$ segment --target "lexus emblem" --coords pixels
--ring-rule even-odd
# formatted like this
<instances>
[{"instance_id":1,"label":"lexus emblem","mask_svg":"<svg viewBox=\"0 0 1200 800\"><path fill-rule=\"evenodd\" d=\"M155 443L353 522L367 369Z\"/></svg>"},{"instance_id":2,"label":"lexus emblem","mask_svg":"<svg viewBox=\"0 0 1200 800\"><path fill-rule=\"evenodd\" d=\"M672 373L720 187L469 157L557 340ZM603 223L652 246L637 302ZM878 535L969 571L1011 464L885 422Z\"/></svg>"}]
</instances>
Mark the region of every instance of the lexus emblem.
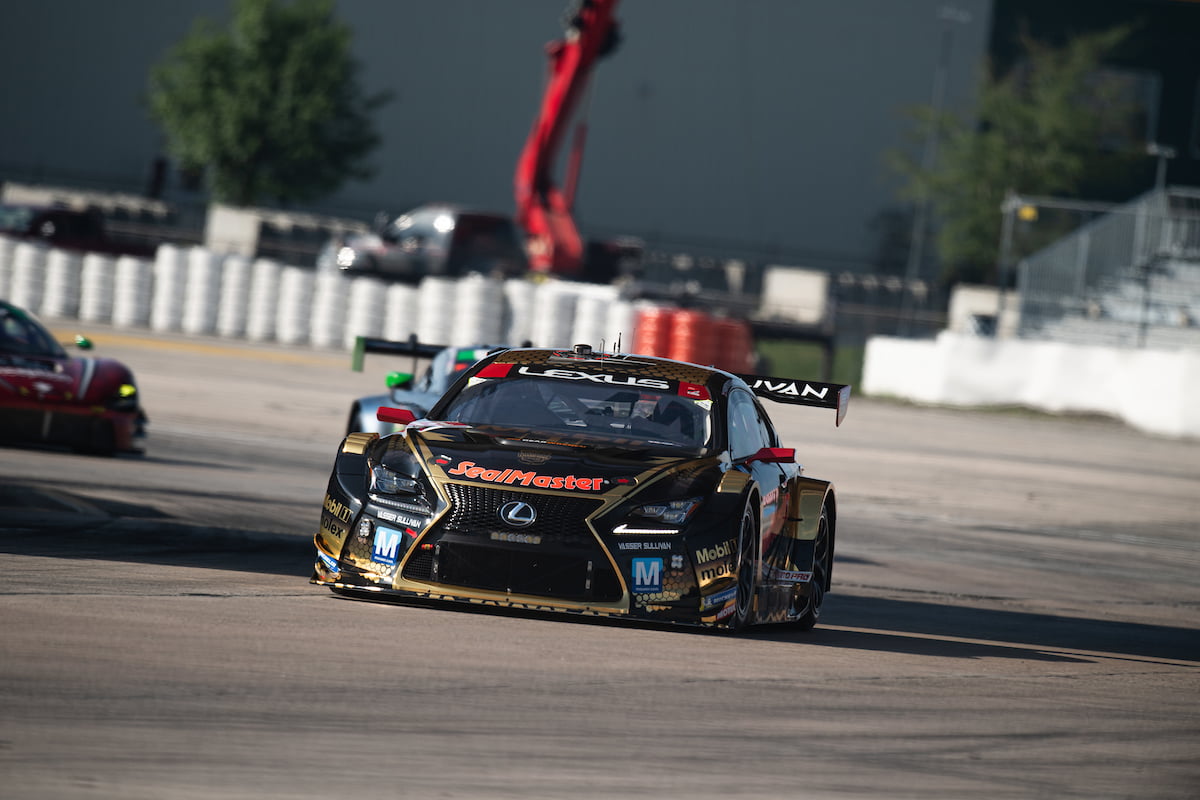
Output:
<instances>
[{"instance_id":1,"label":"lexus emblem","mask_svg":"<svg viewBox=\"0 0 1200 800\"><path fill-rule=\"evenodd\" d=\"M535 522L537 515L536 510L529 504L523 501L510 501L499 508L499 518L510 526L516 528L522 528L527 527Z\"/></svg>"}]
</instances>

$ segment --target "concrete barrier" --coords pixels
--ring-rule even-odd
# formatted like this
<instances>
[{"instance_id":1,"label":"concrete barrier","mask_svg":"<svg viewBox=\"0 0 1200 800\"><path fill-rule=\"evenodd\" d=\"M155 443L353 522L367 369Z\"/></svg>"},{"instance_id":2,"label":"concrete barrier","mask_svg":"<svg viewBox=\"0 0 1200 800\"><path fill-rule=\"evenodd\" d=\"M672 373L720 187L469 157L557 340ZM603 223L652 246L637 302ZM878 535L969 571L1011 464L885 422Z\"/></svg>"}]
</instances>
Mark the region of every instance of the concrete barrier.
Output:
<instances>
[{"instance_id":1,"label":"concrete barrier","mask_svg":"<svg viewBox=\"0 0 1200 800\"><path fill-rule=\"evenodd\" d=\"M892 397L923 404L955 406L1017 406L1054 413L1093 413L1111 416L1149 433L1173 437L1200 438L1200 354L1192 349L1171 351L1078 345L1056 342L989 338L944 331L934 340L914 340L885 337L873 337L866 346L861 390L864 395Z\"/></svg>"}]
</instances>

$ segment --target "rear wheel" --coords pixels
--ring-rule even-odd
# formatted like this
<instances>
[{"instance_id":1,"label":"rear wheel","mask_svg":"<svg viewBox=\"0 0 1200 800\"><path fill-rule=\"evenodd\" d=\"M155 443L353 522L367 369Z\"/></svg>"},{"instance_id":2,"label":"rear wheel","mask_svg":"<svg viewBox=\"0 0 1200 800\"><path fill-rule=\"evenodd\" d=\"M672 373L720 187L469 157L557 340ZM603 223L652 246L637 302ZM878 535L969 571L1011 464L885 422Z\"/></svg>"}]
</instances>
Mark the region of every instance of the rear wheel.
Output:
<instances>
[{"instance_id":1,"label":"rear wheel","mask_svg":"<svg viewBox=\"0 0 1200 800\"><path fill-rule=\"evenodd\" d=\"M737 567L736 574L737 588L734 611L729 624L729 629L736 632L743 630L753 622L756 584L756 552L758 536L758 522L752 498L748 498L744 506L740 519L737 537Z\"/></svg>"},{"instance_id":2,"label":"rear wheel","mask_svg":"<svg viewBox=\"0 0 1200 800\"><path fill-rule=\"evenodd\" d=\"M810 630L817 624L825 590L829 583L832 563L832 541L828 508L823 506L814 545L814 556L813 571L806 610L797 619L794 625L801 630Z\"/></svg>"}]
</instances>

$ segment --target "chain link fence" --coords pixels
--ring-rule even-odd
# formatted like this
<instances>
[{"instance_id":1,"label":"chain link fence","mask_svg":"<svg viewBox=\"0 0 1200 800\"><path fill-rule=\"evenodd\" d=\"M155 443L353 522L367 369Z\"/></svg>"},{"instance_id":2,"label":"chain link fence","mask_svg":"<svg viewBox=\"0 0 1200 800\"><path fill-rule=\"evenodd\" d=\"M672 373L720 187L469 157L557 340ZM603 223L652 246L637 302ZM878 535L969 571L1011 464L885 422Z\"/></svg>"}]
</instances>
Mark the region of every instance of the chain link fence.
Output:
<instances>
[{"instance_id":1,"label":"chain link fence","mask_svg":"<svg viewBox=\"0 0 1200 800\"><path fill-rule=\"evenodd\" d=\"M1006 238L1001 247L1017 254L1031 242L1054 240L1018 260L1019 337L1104 345L1161 348L1200 347L1200 189L1173 188L1153 190L1125 204L1108 207L1042 198L1010 197L1005 207Z\"/></svg>"}]
</instances>

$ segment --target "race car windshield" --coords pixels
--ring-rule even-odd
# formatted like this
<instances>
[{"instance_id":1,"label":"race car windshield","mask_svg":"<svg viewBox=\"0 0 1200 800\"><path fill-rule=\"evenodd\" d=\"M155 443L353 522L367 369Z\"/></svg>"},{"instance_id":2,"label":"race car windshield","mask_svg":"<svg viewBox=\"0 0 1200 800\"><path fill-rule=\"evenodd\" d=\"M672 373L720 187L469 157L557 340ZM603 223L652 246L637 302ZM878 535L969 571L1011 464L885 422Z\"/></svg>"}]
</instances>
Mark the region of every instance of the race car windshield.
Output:
<instances>
[{"instance_id":1,"label":"race car windshield","mask_svg":"<svg viewBox=\"0 0 1200 800\"><path fill-rule=\"evenodd\" d=\"M0 306L0 354L11 356L27 356L58 359L66 358L66 354L62 347L54 340L48 332L30 318L16 309Z\"/></svg>"},{"instance_id":2,"label":"race car windshield","mask_svg":"<svg viewBox=\"0 0 1200 800\"><path fill-rule=\"evenodd\" d=\"M463 388L444 408L440 419L474 425L494 426L573 435L576 440L595 440L602 443L617 441L670 450L704 450L710 438L710 416L706 405L674 394L658 393L639 388L620 388L591 382L521 377L483 381Z\"/></svg>"}]
</instances>

